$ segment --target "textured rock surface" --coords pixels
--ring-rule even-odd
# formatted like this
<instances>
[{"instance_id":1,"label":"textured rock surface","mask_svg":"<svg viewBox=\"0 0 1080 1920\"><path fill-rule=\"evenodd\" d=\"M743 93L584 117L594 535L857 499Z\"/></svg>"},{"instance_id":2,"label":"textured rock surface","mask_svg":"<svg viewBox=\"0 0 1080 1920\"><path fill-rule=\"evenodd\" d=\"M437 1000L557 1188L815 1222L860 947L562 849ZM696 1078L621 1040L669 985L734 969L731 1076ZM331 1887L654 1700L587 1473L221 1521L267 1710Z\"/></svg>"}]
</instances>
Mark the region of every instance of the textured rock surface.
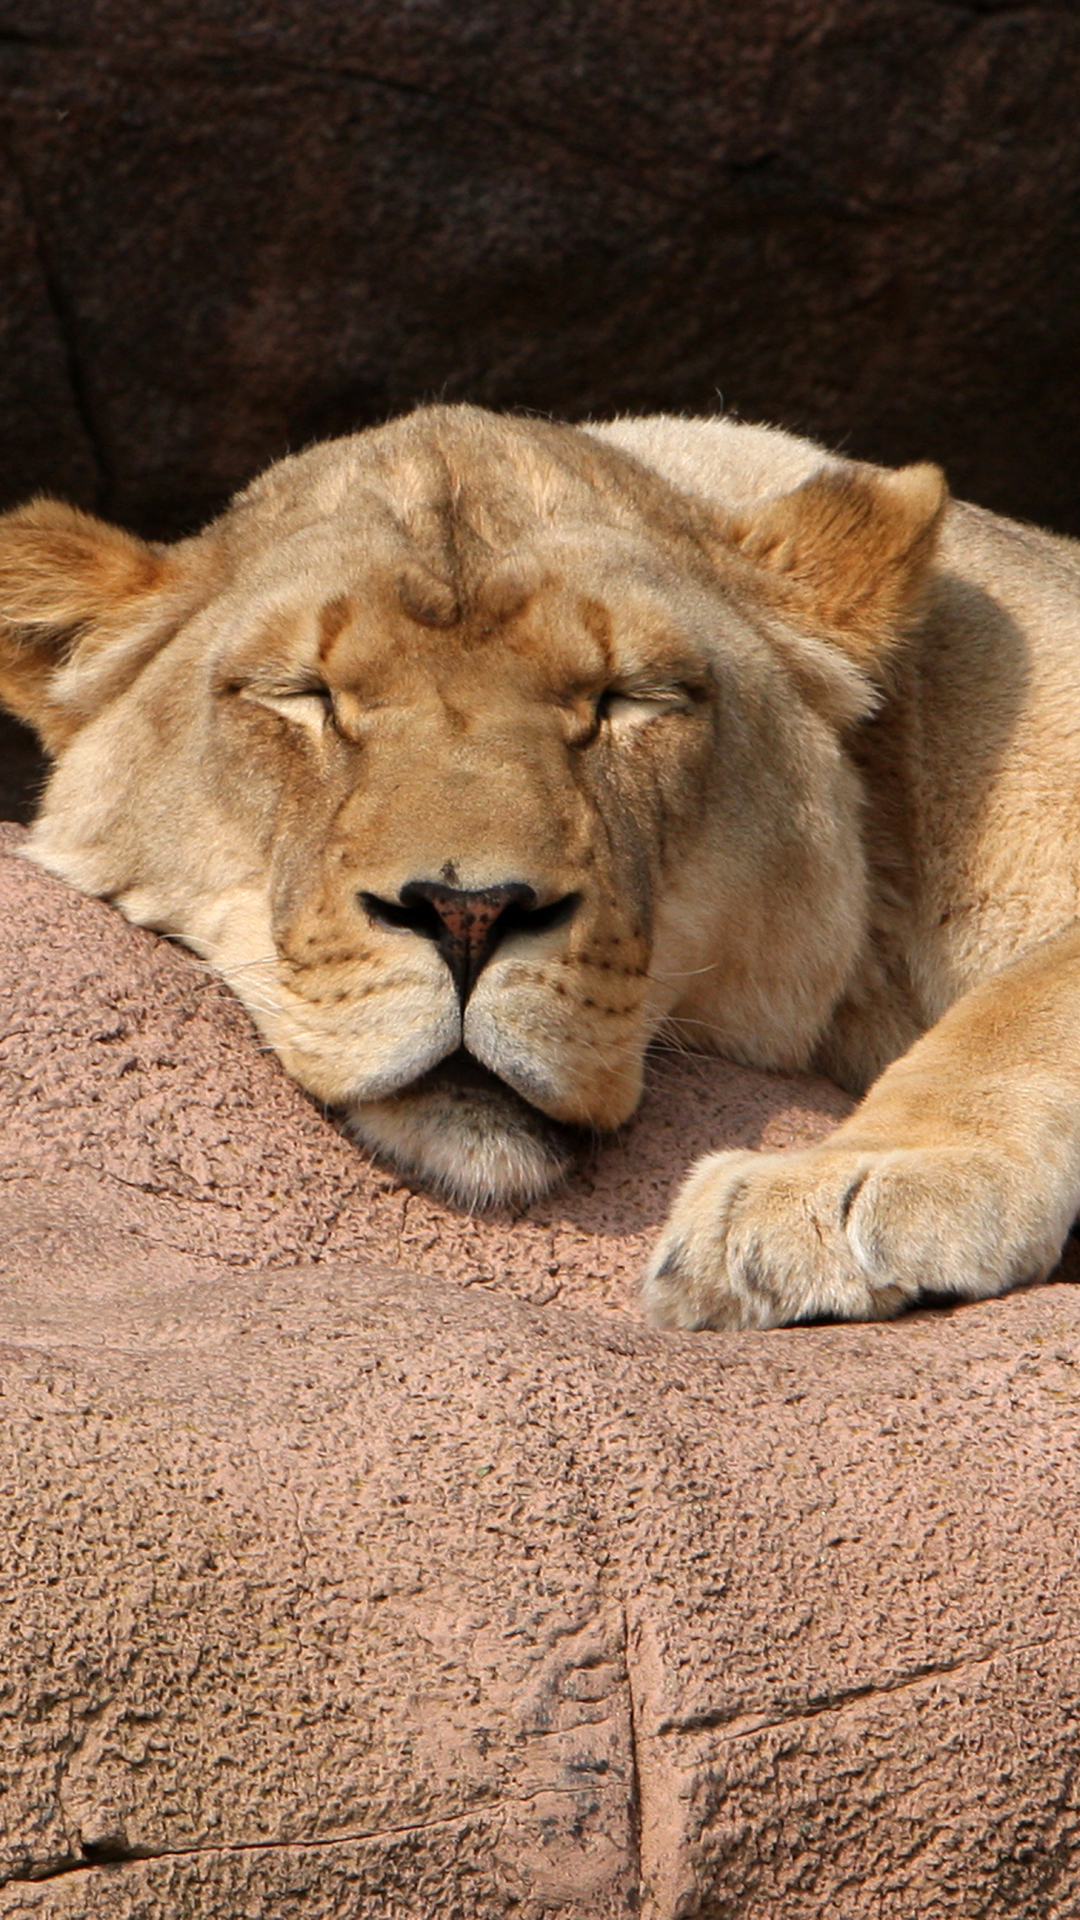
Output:
<instances>
[{"instance_id":1,"label":"textured rock surface","mask_svg":"<svg viewBox=\"0 0 1080 1920\"><path fill-rule=\"evenodd\" d=\"M466 1221L369 1169L254 1045L244 1015L195 961L25 867L8 828L0 861L0 1553L4 1656L0 1696L0 1915L59 1920L234 1920L302 1914L312 1920L606 1920L777 1920L1072 1918L1080 1882L1080 1609L1072 1553L1080 1475L1080 1293L1066 1285L896 1325L719 1337L652 1334L628 1311L631 1274L681 1161L703 1141L812 1138L842 1109L832 1090L681 1060L665 1067L640 1120L556 1201L515 1221Z\"/></svg>"},{"instance_id":2,"label":"textured rock surface","mask_svg":"<svg viewBox=\"0 0 1080 1920\"><path fill-rule=\"evenodd\" d=\"M3 496L56 485L148 530L186 526L288 445L367 422L432 394L559 411L729 406L820 434L868 457L943 459L958 491L1005 510L1076 530L1080 433L1077 370L1080 22L1072 5L942 4L940 0L641 1L631 8L587 0L535 9L511 1L167 0L140 10L121 0L0 0Z\"/></svg>"}]
</instances>

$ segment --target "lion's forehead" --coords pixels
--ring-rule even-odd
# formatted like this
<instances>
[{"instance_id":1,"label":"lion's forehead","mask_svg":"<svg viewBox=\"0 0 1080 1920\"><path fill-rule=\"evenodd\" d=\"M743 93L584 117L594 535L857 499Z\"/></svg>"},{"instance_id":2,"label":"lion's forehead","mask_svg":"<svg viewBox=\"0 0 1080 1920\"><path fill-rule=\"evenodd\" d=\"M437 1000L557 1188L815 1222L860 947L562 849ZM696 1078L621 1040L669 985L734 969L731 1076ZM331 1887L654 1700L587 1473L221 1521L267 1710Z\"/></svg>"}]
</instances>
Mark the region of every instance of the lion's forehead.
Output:
<instances>
[{"instance_id":1,"label":"lion's forehead","mask_svg":"<svg viewBox=\"0 0 1080 1920\"><path fill-rule=\"evenodd\" d=\"M620 674L676 679L701 668L708 651L706 624L677 583L669 584L625 554L622 565L587 551L531 549L499 557L467 588L406 558L376 560L334 542L323 566L310 549L296 568L276 567L266 579L251 574L235 582L221 616L209 624L221 671L283 677L309 675L336 689L389 700L413 688L455 686L461 694L485 703L495 683L511 681L528 695L565 697L603 685Z\"/></svg>"},{"instance_id":2,"label":"lion's forehead","mask_svg":"<svg viewBox=\"0 0 1080 1920\"><path fill-rule=\"evenodd\" d=\"M344 658L349 647L374 648L380 639L419 658L430 635L441 654L499 642L552 657L568 644L587 656L612 645L664 647L674 610L690 598L691 552L678 535L680 497L658 481L663 513L617 465L622 458L575 429L501 419L469 409L433 409L381 429L309 450L279 464L241 498L216 530L231 558L233 608L247 597L252 612L293 610L294 640L314 643L318 656Z\"/></svg>"}]
</instances>

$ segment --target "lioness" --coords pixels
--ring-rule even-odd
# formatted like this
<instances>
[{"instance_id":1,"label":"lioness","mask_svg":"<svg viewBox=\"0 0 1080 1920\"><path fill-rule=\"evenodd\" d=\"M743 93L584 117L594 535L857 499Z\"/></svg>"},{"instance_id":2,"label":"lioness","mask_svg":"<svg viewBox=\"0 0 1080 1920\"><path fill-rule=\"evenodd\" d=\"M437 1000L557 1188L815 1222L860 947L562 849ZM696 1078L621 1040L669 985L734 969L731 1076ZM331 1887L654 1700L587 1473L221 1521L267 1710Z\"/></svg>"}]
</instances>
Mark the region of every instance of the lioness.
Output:
<instances>
[{"instance_id":1,"label":"lioness","mask_svg":"<svg viewBox=\"0 0 1080 1920\"><path fill-rule=\"evenodd\" d=\"M615 1129L639 1102L645 1048L660 1030L753 1065L822 1071L867 1097L825 1145L787 1155L713 1154L694 1168L665 1227L643 1289L653 1320L671 1327L766 1327L823 1315L871 1319L895 1313L924 1289L984 1297L1051 1271L1080 1199L1080 547L947 499L942 474L925 464L894 473L842 461L787 433L717 420L642 419L578 428L438 406L279 462L197 538L157 547L48 499L0 517L0 698L37 728L55 764L28 850L43 867L191 946L224 975L290 1073L395 1165L467 1205L532 1199L566 1170L577 1129Z\"/></svg>"}]
</instances>

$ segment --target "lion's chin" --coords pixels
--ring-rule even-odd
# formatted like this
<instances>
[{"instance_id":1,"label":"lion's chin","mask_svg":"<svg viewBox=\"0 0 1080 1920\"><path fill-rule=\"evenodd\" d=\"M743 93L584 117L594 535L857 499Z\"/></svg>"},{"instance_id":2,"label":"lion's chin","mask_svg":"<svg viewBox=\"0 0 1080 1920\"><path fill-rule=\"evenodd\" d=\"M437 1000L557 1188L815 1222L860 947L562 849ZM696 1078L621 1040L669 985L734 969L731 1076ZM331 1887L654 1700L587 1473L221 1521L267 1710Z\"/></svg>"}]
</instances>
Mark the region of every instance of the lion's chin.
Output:
<instances>
[{"instance_id":1,"label":"lion's chin","mask_svg":"<svg viewBox=\"0 0 1080 1920\"><path fill-rule=\"evenodd\" d=\"M346 1117L351 1132L377 1156L390 1162L397 1170L454 1203L471 1211L502 1204L528 1205L566 1177L575 1164L581 1135L571 1128L542 1114L462 1049L396 1095L351 1106Z\"/></svg>"}]
</instances>

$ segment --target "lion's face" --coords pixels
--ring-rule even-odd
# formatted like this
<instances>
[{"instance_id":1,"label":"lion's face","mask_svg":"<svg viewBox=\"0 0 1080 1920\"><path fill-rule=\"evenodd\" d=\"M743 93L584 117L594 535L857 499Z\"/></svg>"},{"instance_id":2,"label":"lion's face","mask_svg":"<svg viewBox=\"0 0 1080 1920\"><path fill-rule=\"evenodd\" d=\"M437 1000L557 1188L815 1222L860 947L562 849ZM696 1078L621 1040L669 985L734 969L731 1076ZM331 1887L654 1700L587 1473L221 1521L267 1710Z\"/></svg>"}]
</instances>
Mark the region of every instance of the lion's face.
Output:
<instances>
[{"instance_id":1,"label":"lion's face","mask_svg":"<svg viewBox=\"0 0 1080 1920\"><path fill-rule=\"evenodd\" d=\"M290 1073L320 1100L345 1110L362 1141L467 1204L536 1195L568 1164L574 1129L611 1130L635 1109L649 1037L671 1015L695 1041L800 1065L841 984L860 925L863 886L854 798L836 735L858 701L852 668L807 639L797 660L759 570L692 505L624 457L573 431L440 408L280 463L200 539L155 554L122 536L72 515L63 539L92 548L96 612L81 617L82 643L50 677L34 716L59 756L33 845L43 863L197 949L224 975ZM24 549L49 518L56 576L61 508L22 520ZM0 554L0 605L12 626L15 561Z\"/></svg>"},{"instance_id":2,"label":"lion's face","mask_svg":"<svg viewBox=\"0 0 1080 1920\"><path fill-rule=\"evenodd\" d=\"M323 1101L349 1109L361 1138L466 1196L535 1190L566 1157L561 1124L609 1129L627 1117L639 1098L644 1047L659 1014L650 976L655 896L666 862L686 850L710 757L714 718L708 657L690 633L673 631L669 604L647 577L630 588L617 635L597 562L584 568L548 541L490 567L461 611L448 580L403 571L391 555L372 555L313 595L286 583L215 652L204 758L229 814L261 856L257 906L245 901L235 957L214 951L291 1073Z\"/></svg>"}]
</instances>

